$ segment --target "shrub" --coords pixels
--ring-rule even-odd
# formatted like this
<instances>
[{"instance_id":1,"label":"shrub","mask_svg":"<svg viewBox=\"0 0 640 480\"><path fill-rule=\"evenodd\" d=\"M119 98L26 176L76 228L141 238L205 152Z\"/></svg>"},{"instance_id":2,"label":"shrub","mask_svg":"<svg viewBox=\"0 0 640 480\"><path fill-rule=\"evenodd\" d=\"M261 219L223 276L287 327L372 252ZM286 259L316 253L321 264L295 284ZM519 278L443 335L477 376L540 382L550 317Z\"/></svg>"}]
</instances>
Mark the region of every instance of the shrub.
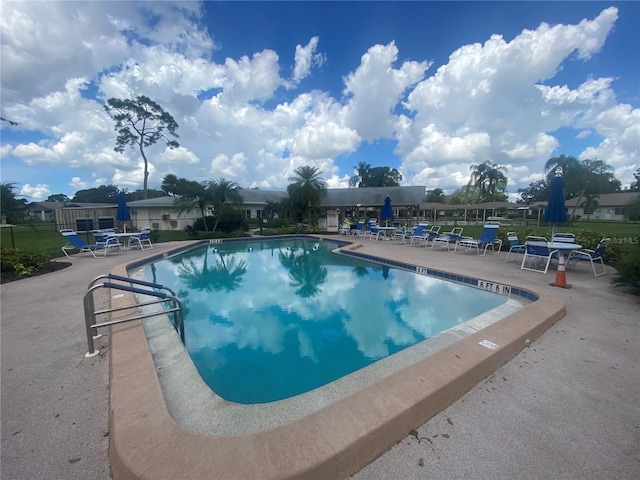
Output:
<instances>
[{"instance_id":1,"label":"shrub","mask_svg":"<svg viewBox=\"0 0 640 480\"><path fill-rule=\"evenodd\" d=\"M215 230L229 234L239 230L243 232L249 229L243 212L227 212L222 215ZM211 232L215 226L216 218L212 216L207 216L206 219L207 231ZM205 231L203 218L199 218L194 222L193 229L196 231Z\"/></svg>"},{"instance_id":2,"label":"shrub","mask_svg":"<svg viewBox=\"0 0 640 480\"><path fill-rule=\"evenodd\" d=\"M636 246L632 251L624 252L621 257L616 266L618 276L613 280L616 282L630 285L635 287L640 288L640 246Z\"/></svg>"},{"instance_id":3,"label":"shrub","mask_svg":"<svg viewBox=\"0 0 640 480\"><path fill-rule=\"evenodd\" d=\"M2 271L9 272L14 272L21 277L30 275L34 272L44 267L50 260L49 256L43 253L23 253L18 249L13 248L9 249L2 249L0 260L0 267Z\"/></svg>"}]
</instances>

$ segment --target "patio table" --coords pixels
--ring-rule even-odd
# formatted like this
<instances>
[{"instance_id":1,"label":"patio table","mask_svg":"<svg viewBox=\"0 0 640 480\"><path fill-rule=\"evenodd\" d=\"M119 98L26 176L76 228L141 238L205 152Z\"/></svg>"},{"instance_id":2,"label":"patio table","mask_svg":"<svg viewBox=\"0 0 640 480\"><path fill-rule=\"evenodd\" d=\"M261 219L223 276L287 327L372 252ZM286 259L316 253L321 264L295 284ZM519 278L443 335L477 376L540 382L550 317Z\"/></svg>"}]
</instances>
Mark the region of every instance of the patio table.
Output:
<instances>
[{"instance_id":1,"label":"patio table","mask_svg":"<svg viewBox=\"0 0 640 480\"><path fill-rule=\"evenodd\" d=\"M385 227L377 227L379 231L383 232L383 239L388 240L394 239L393 238L394 234L397 229L397 227L389 226Z\"/></svg>"},{"instance_id":2,"label":"patio table","mask_svg":"<svg viewBox=\"0 0 640 480\"><path fill-rule=\"evenodd\" d=\"M119 239L117 240L123 239L123 245L121 249L124 250L129 250L130 248L130 241L131 237L138 236L140 236L141 232L126 232L124 233L115 233L109 234L109 236L113 236L117 238Z\"/></svg>"}]
</instances>

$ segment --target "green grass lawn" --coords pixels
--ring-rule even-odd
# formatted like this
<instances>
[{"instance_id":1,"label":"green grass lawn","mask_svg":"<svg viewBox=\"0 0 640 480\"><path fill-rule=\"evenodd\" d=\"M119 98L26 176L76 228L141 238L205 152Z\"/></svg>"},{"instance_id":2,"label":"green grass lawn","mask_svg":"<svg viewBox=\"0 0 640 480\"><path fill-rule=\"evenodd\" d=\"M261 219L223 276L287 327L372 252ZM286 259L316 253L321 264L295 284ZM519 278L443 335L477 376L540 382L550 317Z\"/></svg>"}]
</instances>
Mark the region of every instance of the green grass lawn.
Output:
<instances>
[{"instance_id":1,"label":"green grass lawn","mask_svg":"<svg viewBox=\"0 0 640 480\"><path fill-rule=\"evenodd\" d=\"M52 258L64 256L61 248L67 243L54 225L49 223L39 223L31 226L25 225L14 226L12 233L10 228L2 228L0 232L0 244L2 248L16 248L25 253L43 253L48 255ZM159 233L159 242L187 240L190 239L186 232L180 231L164 231ZM93 235L81 233L80 236L88 243L94 243Z\"/></svg>"},{"instance_id":2,"label":"green grass lawn","mask_svg":"<svg viewBox=\"0 0 640 480\"><path fill-rule=\"evenodd\" d=\"M14 247L25 253L45 253L53 258L63 256L61 248L66 242L52 223L39 223L31 225L21 225L10 228L0 228L0 245L4 248L10 248ZM586 230L617 239L620 244L637 242L640 235L640 222L590 222L582 221L566 226L558 226L556 231L571 232ZM202 238L213 238L218 236L202 232L196 237L190 237L185 231L159 231L157 242L192 240ZM537 226L537 221L529 221L529 226L504 227L500 229L514 231L522 236L532 229L534 234L551 238L551 227L547 225ZM463 235L479 238L482 229L482 225L464 226ZM93 243L93 236L81 234L87 243ZM450 226L443 226L442 231L447 231Z\"/></svg>"}]
</instances>

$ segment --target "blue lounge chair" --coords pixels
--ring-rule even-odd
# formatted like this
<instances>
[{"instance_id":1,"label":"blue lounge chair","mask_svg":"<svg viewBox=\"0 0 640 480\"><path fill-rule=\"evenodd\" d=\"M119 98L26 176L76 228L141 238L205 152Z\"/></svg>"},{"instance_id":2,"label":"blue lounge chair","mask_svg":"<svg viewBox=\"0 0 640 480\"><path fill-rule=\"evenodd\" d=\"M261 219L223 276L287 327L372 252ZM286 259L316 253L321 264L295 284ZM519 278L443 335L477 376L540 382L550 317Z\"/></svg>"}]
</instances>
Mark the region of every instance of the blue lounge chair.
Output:
<instances>
[{"instance_id":1,"label":"blue lounge chair","mask_svg":"<svg viewBox=\"0 0 640 480\"><path fill-rule=\"evenodd\" d=\"M572 233L554 233L552 237L552 242L562 242L575 243L575 235Z\"/></svg>"},{"instance_id":2,"label":"blue lounge chair","mask_svg":"<svg viewBox=\"0 0 640 480\"><path fill-rule=\"evenodd\" d=\"M574 268L578 261L590 261L594 275L596 277L606 274L606 268L604 264L603 257L605 250L612 240L609 238L604 238L599 243L595 250L587 249L572 251L568 259L568 266ZM596 269L596 262L600 262L602 269L599 273Z\"/></svg>"},{"instance_id":3,"label":"blue lounge chair","mask_svg":"<svg viewBox=\"0 0 640 480\"><path fill-rule=\"evenodd\" d=\"M139 246L141 250L153 249L153 247L150 238L150 227L146 227L141 230L140 235L135 235L130 237L129 242L129 248L134 248L135 246Z\"/></svg>"},{"instance_id":4,"label":"blue lounge chair","mask_svg":"<svg viewBox=\"0 0 640 480\"><path fill-rule=\"evenodd\" d=\"M453 244L453 251L455 251L457 247L457 242L463 239L462 235L463 229L462 227L454 227L451 231L440 234L436 237L432 239L432 249L438 243L441 249L443 245L447 245L448 251L452 251L451 247Z\"/></svg>"},{"instance_id":5,"label":"blue lounge chair","mask_svg":"<svg viewBox=\"0 0 640 480\"><path fill-rule=\"evenodd\" d=\"M424 234L426 237L426 241L425 246L428 246L428 242L431 241L441 235L440 234L441 226L433 226L429 228L431 229L425 231Z\"/></svg>"},{"instance_id":6,"label":"blue lounge chair","mask_svg":"<svg viewBox=\"0 0 640 480\"><path fill-rule=\"evenodd\" d=\"M355 228L354 231L354 235L356 235L360 237L364 237L365 225L365 221L361 218L357 223Z\"/></svg>"},{"instance_id":7,"label":"blue lounge chair","mask_svg":"<svg viewBox=\"0 0 640 480\"><path fill-rule=\"evenodd\" d=\"M92 234L95 240L95 244L100 245L104 244L111 248L118 248L123 251L123 246L120 242L118 238L113 230L92 230Z\"/></svg>"},{"instance_id":8,"label":"blue lounge chair","mask_svg":"<svg viewBox=\"0 0 640 480\"><path fill-rule=\"evenodd\" d=\"M112 247L117 247L119 250L119 245L112 245L107 242L91 244L87 244L74 230L61 230L60 232L65 238L67 242L62 248L62 250L66 257L70 259L77 259L81 254L86 253L90 254L95 258L104 258Z\"/></svg>"},{"instance_id":9,"label":"blue lounge chair","mask_svg":"<svg viewBox=\"0 0 640 480\"><path fill-rule=\"evenodd\" d=\"M485 256L489 247L493 250L494 254L498 254L502 245L502 240L497 238L497 234L499 229L500 223L492 223L490 224L485 224L482 231L480 238L476 239L464 237L456 242L456 250L459 245L467 254L471 249L475 248L479 256ZM480 251L484 252L481 255Z\"/></svg>"},{"instance_id":10,"label":"blue lounge chair","mask_svg":"<svg viewBox=\"0 0 640 480\"><path fill-rule=\"evenodd\" d=\"M515 254L514 260L517 259L518 254L523 253L526 251L525 245L519 244L519 238L515 232L507 232L507 237L509 244L509 250L505 259L505 263L507 263L511 254Z\"/></svg>"},{"instance_id":11,"label":"blue lounge chair","mask_svg":"<svg viewBox=\"0 0 640 480\"><path fill-rule=\"evenodd\" d=\"M555 250L550 250L548 247L546 238L530 236L525 240L525 250L521 267L522 270L527 270L546 274L548 270L552 257L559 251Z\"/></svg>"},{"instance_id":12,"label":"blue lounge chair","mask_svg":"<svg viewBox=\"0 0 640 480\"><path fill-rule=\"evenodd\" d=\"M419 244L423 241L427 241L424 233L428 226L428 223L419 223L413 227L412 231L406 235L405 240L405 245L409 239L409 245Z\"/></svg>"}]
</instances>

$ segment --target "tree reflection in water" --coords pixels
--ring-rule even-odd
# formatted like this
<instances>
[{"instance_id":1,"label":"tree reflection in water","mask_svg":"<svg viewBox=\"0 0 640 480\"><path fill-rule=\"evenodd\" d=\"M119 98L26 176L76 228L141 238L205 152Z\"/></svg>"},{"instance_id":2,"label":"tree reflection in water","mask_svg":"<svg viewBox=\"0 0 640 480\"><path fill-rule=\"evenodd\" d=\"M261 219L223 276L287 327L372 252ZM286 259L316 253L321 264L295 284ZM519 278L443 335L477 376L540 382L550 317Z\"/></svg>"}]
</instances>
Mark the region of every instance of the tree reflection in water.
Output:
<instances>
[{"instance_id":1,"label":"tree reflection in water","mask_svg":"<svg viewBox=\"0 0 640 480\"><path fill-rule=\"evenodd\" d=\"M296 288L296 293L302 297L307 298L315 296L319 293L319 286L326 282L328 274L326 267L321 263L320 258L312 253L313 249L309 250L302 247L299 248L293 247L285 251L279 251L279 259L283 267L288 270L291 281L290 285Z\"/></svg>"},{"instance_id":2,"label":"tree reflection in water","mask_svg":"<svg viewBox=\"0 0 640 480\"><path fill-rule=\"evenodd\" d=\"M215 266L209 267L209 258L210 250L206 248L204 259L201 269L193 260L185 257L178 267L178 276L184 280L189 288L197 290L212 291L225 291L229 292L235 290L242 285L244 276L247 271L247 263L236 253L224 253L219 251L215 251Z\"/></svg>"}]
</instances>

